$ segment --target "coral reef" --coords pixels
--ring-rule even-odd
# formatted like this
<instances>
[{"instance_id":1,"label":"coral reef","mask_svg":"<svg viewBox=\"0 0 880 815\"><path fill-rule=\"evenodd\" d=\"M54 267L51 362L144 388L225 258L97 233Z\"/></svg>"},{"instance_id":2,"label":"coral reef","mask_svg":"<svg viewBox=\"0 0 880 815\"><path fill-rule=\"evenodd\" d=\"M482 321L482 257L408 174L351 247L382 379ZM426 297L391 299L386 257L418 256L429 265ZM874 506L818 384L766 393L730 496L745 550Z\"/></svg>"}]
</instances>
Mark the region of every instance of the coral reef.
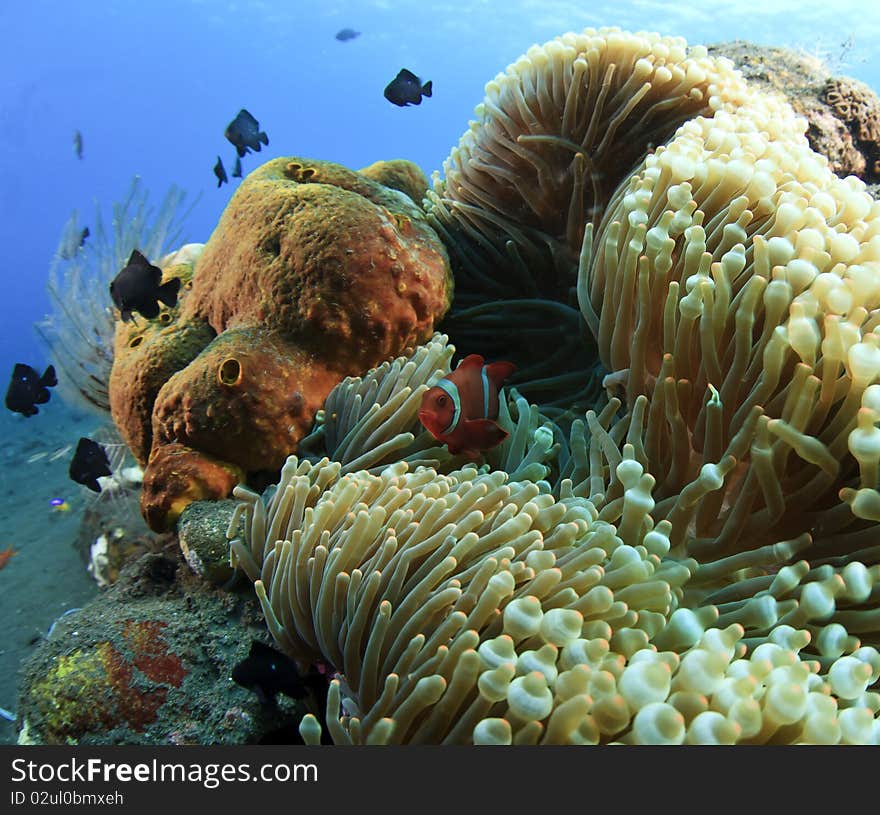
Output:
<instances>
[{"instance_id":1,"label":"coral reef","mask_svg":"<svg viewBox=\"0 0 880 815\"><path fill-rule=\"evenodd\" d=\"M785 48L764 46L742 41L734 41L709 46L709 54L730 58L753 87L781 94L789 102L796 113L808 121L806 134L811 147L829 160L830 169L839 176L854 175L869 184L880 182L880 100L870 87L850 77L836 75L824 61L815 56Z\"/></svg>"},{"instance_id":2,"label":"coral reef","mask_svg":"<svg viewBox=\"0 0 880 815\"><path fill-rule=\"evenodd\" d=\"M867 182L880 182L880 100L870 87L852 78L835 76L828 79L823 89L823 101L833 110L835 117L845 125L848 145L861 157L861 161L856 160L851 172ZM841 175L837 167L832 168Z\"/></svg>"},{"instance_id":3,"label":"coral reef","mask_svg":"<svg viewBox=\"0 0 880 815\"><path fill-rule=\"evenodd\" d=\"M184 505L193 500L224 497L245 471L277 469L306 433L330 389L347 375L357 374L432 335L434 322L446 312L451 296L451 279L446 250L409 197L366 176L328 162L280 157L253 171L239 186L216 229L191 269L172 258L163 273L185 279L179 303L142 327L118 326L111 394L114 418L139 460L146 464L141 510L153 530L172 527ZM401 180L401 185L420 189L418 173L400 161L385 168L373 164L369 174Z\"/></svg>"},{"instance_id":4,"label":"coral reef","mask_svg":"<svg viewBox=\"0 0 880 815\"><path fill-rule=\"evenodd\" d=\"M875 601L880 574L878 464L877 239L880 210L857 178L838 179L803 136L807 125L780 96L750 88L729 62L676 39L605 29L564 36L527 54L487 87L486 100L428 196L429 216L449 247L463 304L500 318L520 294L537 315L573 293L603 366L605 396L579 418L543 415L535 405L517 411L535 454L529 479L517 480L493 464L459 470L417 443L406 407L445 357L426 349L336 388L314 437L328 457L318 461L289 458L276 488L263 497L238 485L241 504L230 531L233 561L253 580L275 642L303 662L328 661L337 672L328 700L326 726L336 743L880 743L880 656ZM577 331L564 350L590 356L590 346ZM311 742L321 729L316 717L306 717L300 731Z\"/></svg>"},{"instance_id":5,"label":"coral reef","mask_svg":"<svg viewBox=\"0 0 880 815\"><path fill-rule=\"evenodd\" d=\"M58 620L44 643L24 665L18 710L21 744L237 744L258 742L273 730L292 725L303 714L287 699L269 714L252 693L232 683L230 676L233 665L247 654L251 635L261 635L254 600L218 591L189 576L180 560L152 553L125 568L118 582L85 607Z\"/></svg>"},{"instance_id":6,"label":"coral reef","mask_svg":"<svg viewBox=\"0 0 880 815\"><path fill-rule=\"evenodd\" d=\"M271 637L302 665L326 665L333 674L326 705L301 719L299 735L311 744L328 732L335 743L594 744L880 744L880 627L876 609L880 569L880 208L857 177L839 178L806 139L808 124L781 95L748 84L730 60L657 34L588 29L533 48L488 85L476 117L425 195L424 214L407 196L422 191L422 176L404 164L374 166L359 174L329 163L290 158L271 161L243 181L199 260L170 324L200 324L217 335L132 412L150 449L141 506L153 529L165 528L182 515L188 560L210 580L226 578L216 553L219 524L227 518L231 565L253 582ZM418 425L420 395L454 365L455 346L493 358L513 356L520 370L500 401L499 420L510 436L478 466L465 466ZM168 732L162 713L188 681L144 681L143 656L114 629L66 652L63 666L112 694L121 675L135 704L145 690L165 692L142 733ZM33 681L27 698L44 738L77 738L114 727L112 719L59 728L42 704L60 679L56 668L46 689ZM827 99L849 123L867 115L850 87L836 86ZM135 732L135 713L116 706L125 733ZM237 505L193 502L225 496L233 487Z\"/></svg>"}]
</instances>

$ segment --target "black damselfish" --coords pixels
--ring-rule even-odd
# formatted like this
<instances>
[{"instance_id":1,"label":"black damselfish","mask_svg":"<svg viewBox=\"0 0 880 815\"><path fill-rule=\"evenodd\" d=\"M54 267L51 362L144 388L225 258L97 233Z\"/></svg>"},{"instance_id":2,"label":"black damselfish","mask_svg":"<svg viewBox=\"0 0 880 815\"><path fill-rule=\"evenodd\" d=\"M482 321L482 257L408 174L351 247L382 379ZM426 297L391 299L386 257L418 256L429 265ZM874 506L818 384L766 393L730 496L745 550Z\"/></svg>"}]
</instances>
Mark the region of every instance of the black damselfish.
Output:
<instances>
[{"instance_id":1,"label":"black damselfish","mask_svg":"<svg viewBox=\"0 0 880 815\"><path fill-rule=\"evenodd\" d=\"M241 161L240 157L236 156L236 157L232 173L232 177L238 178L242 178L242 168Z\"/></svg>"},{"instance_id":2,"label":"black damselfish","mask_svg":"<svg viewBox=\"0 0 880 815\"><path fill-rule=\"evenodd\" d=\"M239 157L243 157L250 150L261 152L261 144L269 145L268 135L264 132L259 130L259 122L245 109L241 109L235 118L227 127L224 134L228 141L236 147Z\"/></svg>"},{"instance_id":3,"label":"black damselfish","mask_svg":"<svg viewBox=\"0 0 880 815\"><path fill-rule=\"evenodd\" d=\"M218 180L218 189L224 183L228 182L227 174L221 158L219 155L216 163L214 166L213 171Z\"/></svg>"},{"instance_id":4,"label":"black damselfish","mask_svg":"<svg viewBox=\"0 0 880 815\"><path fill-rule=\"evenodd\" d=\"M121 312L121 319L125 322L131 321L133 311L137 311L146 318L151 319L157 317L160 311L158 300L170 307L175 306L180 285L180 278L173 278L164 284L161 283L162 271L159 267L153 265L137 250L133 250L127 265L119 272L110 285L110 293L114 303Z\"/></svg>"},{"instance_id":5,"label":"black damselfish","mask_svg":"<svg viewBox=\"0 0 880 815\"><path fill-rule=\"evenodd\" d=\"M384 89L384 97L397 106L419 105L423 96L432 97L432 81L428 81L422 84L421 79L405 68L400 70L396 77Z\"/></svg>"},{"instance_id":6,"label":"black damselfish","mask_svg":"<svg viewBox=\"0 0 880 815\"><path fill-rule=\"evenodd\" d=\"M350 28L343 28L336 33L335 38L340 41L344 42L355 38L359 36L361 33Z\"/></svg>"},{"instance_id":7,"label":"black damselfish","mask_svg":"<svg viewBox=\"0 0 880 815\"><path fill-rule=\"evenodd\" d=\"M69 475L72 480L95 492L101 492L101 487L97 479L112 474L107 453L103 446L86 437L80 437L77 446L74 456L70 463Z\"/></svg>"},{"instance_id":8,"label":"black damselfish","mask_svg":"<svg viewBox=\"0 0 880 815\"><path fill-rule=\"evenodd\" d=\"M232 679L241 686L254 691L263 704L274 704L276 695L282 693L295 699L304 698L308 693L308 689L303 681L295 662L291 658L274 648L254 639L251 645L249 655L232 668Z\"/></svg>"},{"instance_id":9,"label":"black damselfish","mask_svg":"<svg viewBox=\"0 0 880 815\"><path fill-rule=\"evenodd\" d=\"M32 366L21 363L16 363L10 380L5 399L6 407L10 410L28 417L35 415L39 412L36 405L47 403L50 397L49 387L57 386L57 380L54 366L49 365L41 376Z\"/></svg>"},{"instance_id":10,"label":"black damselfish","mask_svg":"<svg viewBox=\"0 0 880 815\"><path fill-rule=\"evenodd\" d=\"M76 256L80 248L84 246L86 240L90 235L89 227L85 227L77 234L71 234L66 236L59 248L58 252L60 257L65 260L73 260Z\"/></svg>"}]
</instances>

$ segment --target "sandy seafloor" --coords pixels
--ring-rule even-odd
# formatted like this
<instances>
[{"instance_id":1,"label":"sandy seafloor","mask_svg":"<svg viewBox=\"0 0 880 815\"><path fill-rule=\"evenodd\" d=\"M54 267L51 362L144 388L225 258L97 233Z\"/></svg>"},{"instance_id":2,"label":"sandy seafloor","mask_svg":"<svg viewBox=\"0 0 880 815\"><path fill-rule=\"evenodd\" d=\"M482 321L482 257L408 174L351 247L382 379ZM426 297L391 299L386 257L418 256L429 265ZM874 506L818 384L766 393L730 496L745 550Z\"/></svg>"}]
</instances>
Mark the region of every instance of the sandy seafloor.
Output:
<instances>
[{"instance_id":1,"label":"sandy seafloor","mask_svg":"<svg viewBox=\"0 0 880 815\"><path fill-rule=\"evenodd\" d=\"M0 543L0 551L13 547L17 552L0 571L0 618L3 632L0 638L0 706L13 713L16 709L20 666L45 635L54 621L67 610L83 606L100 591L75 546L83 511L95 495L69 479L68 469L78 438L91 433L102 424L99 418L72 413L56 393L36 416L27 418L4 409L0 418ZM0 743L15 743L17 738L16 724L0 717ZM65 499L71 508L67 511L53 511L50 501L57 497ZM53 460L52 456L69 445L71 449Z\"/></svg>"}]
</instances>

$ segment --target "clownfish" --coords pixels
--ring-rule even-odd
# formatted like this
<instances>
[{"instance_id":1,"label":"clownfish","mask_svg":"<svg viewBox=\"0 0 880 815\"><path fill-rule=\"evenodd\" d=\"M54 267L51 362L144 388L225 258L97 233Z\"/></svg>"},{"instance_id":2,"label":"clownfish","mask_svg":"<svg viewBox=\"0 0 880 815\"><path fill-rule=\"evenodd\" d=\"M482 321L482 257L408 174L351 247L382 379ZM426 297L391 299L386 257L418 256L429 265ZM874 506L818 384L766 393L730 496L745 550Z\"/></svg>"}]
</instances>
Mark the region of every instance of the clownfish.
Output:
<instances>
[{"instance_id":1,"label":"clownfish","mask_svg":"<svg viewBox=\"0 0 880 815\"><path fill-rule=\"evenodd\" d=\"M485 365L482 355L472 354L464 358L455 370L439 381L423 395L418 415L422 424L437 440L445 443L452 454L463 453L472 460L478 459L481 453L500 444L509 435L496 422L499 410L499 392L503 383L516 370L513 363L501 361Z\"/></svg>"}]
</instances>

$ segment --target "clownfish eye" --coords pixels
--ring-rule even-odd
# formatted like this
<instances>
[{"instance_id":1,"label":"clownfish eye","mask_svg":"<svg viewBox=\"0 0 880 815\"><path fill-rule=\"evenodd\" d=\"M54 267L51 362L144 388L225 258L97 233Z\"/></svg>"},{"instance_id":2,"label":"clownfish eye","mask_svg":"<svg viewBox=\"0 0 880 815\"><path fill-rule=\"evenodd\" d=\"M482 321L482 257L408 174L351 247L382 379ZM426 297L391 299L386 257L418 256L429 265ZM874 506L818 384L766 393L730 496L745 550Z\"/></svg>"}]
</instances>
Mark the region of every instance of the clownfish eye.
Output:
<instances>
[{"instance_id":1,"label":"clownfish eye","mask_svg":"<svg viewBox=\"0 0 880 815\"><path fill-rule=\"evenodd\" d=\"M437 397L436 402L436 403L438 407L442 407L446 404L447 400L446 396L441 394Z\"/></svg>"}]
</instances>

